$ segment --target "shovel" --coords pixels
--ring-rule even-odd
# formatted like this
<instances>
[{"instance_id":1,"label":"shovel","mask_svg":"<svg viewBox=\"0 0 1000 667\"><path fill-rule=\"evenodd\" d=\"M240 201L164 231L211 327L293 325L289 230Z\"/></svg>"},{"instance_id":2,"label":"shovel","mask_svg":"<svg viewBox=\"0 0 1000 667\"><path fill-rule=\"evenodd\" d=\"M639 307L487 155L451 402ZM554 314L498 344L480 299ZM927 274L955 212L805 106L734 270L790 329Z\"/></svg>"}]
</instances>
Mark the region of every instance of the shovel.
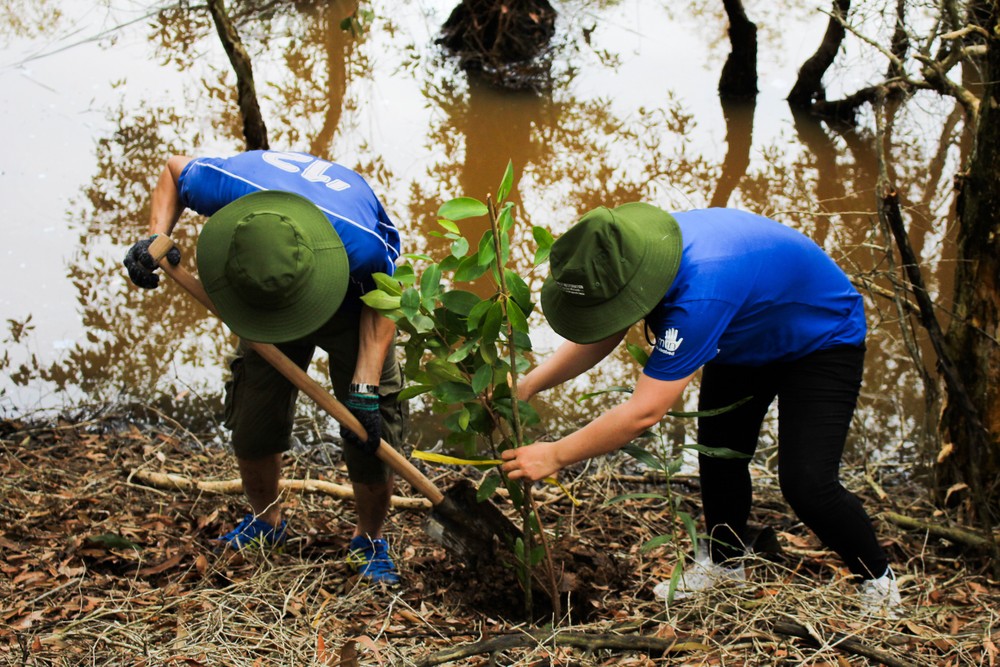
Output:
<instances>
[{"instance_id":1,"label":"shovel","mask_svg":"<svg viewBox=\"0 0 1000 667\"><path fill-rule=\"evenodd\" d=\"M468 562L475 563L494 554L498 543L511 544L520 532L498 508L488 501L478 502L475 489L469 480L462 480L445 494L419 470L383 439L375 452L376 456L431 502L432 508L426 529L430 537ZM251 348L271 364L301 391L311 398L340 424L348 428L362 439L368 438L365 429L349 410L272 344L247 341ZM171 265L165 257L174 244L171 238L162 234L156 236L149 248L150 254L163 271L215 315L219 314L200 281L182 267Z\"/></svg>"}]
</instances>

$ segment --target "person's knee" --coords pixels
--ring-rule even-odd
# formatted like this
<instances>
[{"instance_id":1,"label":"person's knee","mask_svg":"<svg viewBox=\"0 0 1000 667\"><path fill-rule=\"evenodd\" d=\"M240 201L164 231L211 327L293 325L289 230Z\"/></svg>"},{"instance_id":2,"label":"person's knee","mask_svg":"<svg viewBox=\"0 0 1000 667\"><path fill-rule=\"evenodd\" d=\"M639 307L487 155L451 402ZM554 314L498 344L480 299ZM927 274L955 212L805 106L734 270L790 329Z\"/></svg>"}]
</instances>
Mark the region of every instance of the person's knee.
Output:
<instances>
[{"instance_id":1,"label":"person's knee","mask_svg":"<svg viewBox=\"0 0 1000 667\"><path fill-rule=\"evenodd\" d=\"M837 503L845 491L836 475L823 474L812 471L797 471L793 473L779 473L779 483L783 496L797 515L805 521L829 511L829 508Z\"/></svg>"}]
</instances>

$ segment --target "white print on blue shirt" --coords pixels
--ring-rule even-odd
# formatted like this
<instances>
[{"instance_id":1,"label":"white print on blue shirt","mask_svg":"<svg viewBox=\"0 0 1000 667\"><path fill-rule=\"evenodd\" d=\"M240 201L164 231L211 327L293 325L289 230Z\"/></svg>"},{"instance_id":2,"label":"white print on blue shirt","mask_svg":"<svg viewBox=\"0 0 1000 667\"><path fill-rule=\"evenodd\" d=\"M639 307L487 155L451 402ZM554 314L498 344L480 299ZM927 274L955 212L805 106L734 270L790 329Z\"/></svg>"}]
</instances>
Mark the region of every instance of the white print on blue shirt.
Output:
<instances>
[{"instance_id":1,"label":"white print on blue shirt","mask_svg":"<svg viewBox=\"0 0 1000 667\"><path fill-rule=\"evenodd\" d=\"M663 336L657 338L656 345L657 350L666 355L673 356L683 341L683 338L678 338L679 331L675 328L670 328L665 331Z\"/></svg>"},{"instance_id":2,"label":"white print on blue shirt","mask_svg":"<svg viewBox=\"0 0 1000 667\"><path fill-rule=\"evenodd\" d=\"M307 181L317 183L324 183L326 187L336 191L343 191L351 186L342 180L330 177L324 173L332 164L305 154L268 151L262 154L262 159L267 163L289 173L299 173L299 168L288 162L303 164L309 163L308 167L301 171L301 176Z\"/></svg>"}]
</instances>

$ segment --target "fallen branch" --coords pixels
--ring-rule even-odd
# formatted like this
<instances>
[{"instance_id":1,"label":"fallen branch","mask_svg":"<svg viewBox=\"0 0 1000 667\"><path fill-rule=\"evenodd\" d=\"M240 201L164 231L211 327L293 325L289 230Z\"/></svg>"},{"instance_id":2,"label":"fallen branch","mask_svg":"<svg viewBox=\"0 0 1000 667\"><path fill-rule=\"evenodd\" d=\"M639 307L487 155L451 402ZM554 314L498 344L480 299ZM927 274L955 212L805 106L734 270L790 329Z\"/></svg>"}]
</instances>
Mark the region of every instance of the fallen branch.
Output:
<instances>
[{"instance_id":1,"label":"fallen branch","mask_svg":"<svg viewBox=\"0 0 1000 667\"><path fill-rule=\"evenodd\" d=\"M599 650L640 651L657 655L708 650L708 645L698 642L638 635L590 634L566 632L553 634L545 632L527 632L496 637L474 643L457 646L434 653L419 660L415 663L417 667L428 667L458 660L463 660L476 655L520 648L530 648L542 646L557 646L577 648L589 651Z\"/></svg>"},{"instance_id":2,"label":"fallen branch","mask_svg":"<svg viewBox=\"0 0 1000 667\"><path fill-rule=\"evenodd\" d=\"M925 531L929 534L971 547L981 549L990 549L991 541L986 537L975 532L962 528L935 524L892 512L884 512L880 515L889 521L901 527Z\"/></svg>"},{"instance_id":3,"label":"fallen branch","mask_svg":"<svg viewBox=\"0 0 1000 667\"><path fill-rule=\"evenodd\" d=\"M857 640L838 633L832 633L822 641L809 629L802 625L787 621L776 621L769 627L772 632L782 635L800 638L814 644L831 646L848 653L865 657L888 667L914 667L915 663L899 659L885 652L868 646Z\"/></svg>"},{"instance_id":4,"label":"fallen branch","mask_svg":"<svg viewBox=\"0 0 1000 667\"><path fill-rule=\"evenodd\" d=\"M238 479L213 481L205 481L195 480L178 474L160 473L144 470L136 470L131 473L130 477L153 487L188 491L195 490L213 493L228 494L243 493L242 481ZM293 491L303 493L319 493L342 499L355 498L352 486L314 479L299 480L293 479L282 479L279 487L283 491ZM431 503L427 499L405 497L393 495L390 502L393 507L404 509L425 510L430 509Z\"/></svg>"}]
</instances>

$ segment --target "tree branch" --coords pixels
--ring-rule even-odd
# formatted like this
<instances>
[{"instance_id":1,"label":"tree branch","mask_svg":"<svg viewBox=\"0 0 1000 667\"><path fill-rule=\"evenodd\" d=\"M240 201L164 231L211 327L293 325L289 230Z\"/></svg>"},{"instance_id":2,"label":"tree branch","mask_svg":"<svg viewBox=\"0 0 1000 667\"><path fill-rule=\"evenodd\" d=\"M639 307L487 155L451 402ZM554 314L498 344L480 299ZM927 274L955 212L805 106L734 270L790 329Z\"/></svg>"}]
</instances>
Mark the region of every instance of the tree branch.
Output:
<instances>
[{"instance_id":1,"label":"tree branch","mask_svg":"<svg viewBox=\"0 0 1000 667\"><path fill-rule=\"evenodd\" d=\"M482 641L458 646L434 653L419 660L415 663L417 667L430 667L444 663L466 659L472 656L519 648L530 648L542 646L558 646L578 648L590 651L598 650L639 651L657 655L707 650L707 645L698 642L637 635L591 634L568 632L551 633L538 631L490 638Z\"/></svg>"},{"instance_id":2,"label":"tree branch","mask_svg":"<svg viewBox=\"0 0 1000 667\"><path fill-rule=\"evenodd\" d=\"M194 490L222 494L236 494L244 492L241 479L208 481L196 480L177 474L154 472L140 469L132 471L129 477L157 488L190 491ZM354 493L351 486L315 479L298 480L294 479L282 479L280 483L280 490L307 493L319 493L342 499L354 499ZM393 507L404 509L425 510L431 507L430 501L422 498L411 498L393 495L390 501Z\"/></svg>"}]
</instances>

